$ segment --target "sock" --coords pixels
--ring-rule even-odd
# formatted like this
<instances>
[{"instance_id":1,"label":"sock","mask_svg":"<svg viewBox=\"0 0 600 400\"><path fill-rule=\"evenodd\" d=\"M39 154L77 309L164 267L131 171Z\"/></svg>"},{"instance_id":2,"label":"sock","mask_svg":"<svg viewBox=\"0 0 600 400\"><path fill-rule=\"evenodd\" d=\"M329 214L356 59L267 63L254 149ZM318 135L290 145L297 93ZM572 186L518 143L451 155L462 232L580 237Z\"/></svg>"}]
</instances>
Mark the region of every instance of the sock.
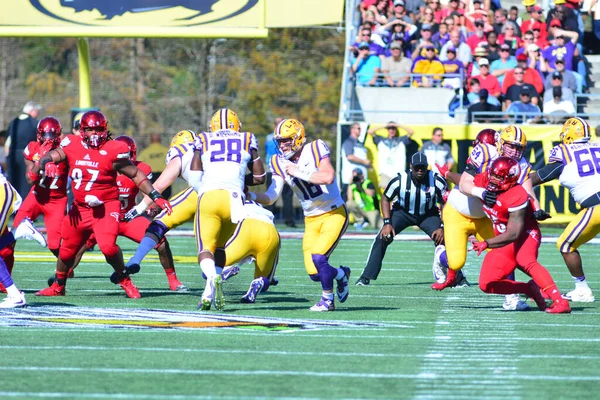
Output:
<instances>
[{"instance_id":1,"label":"sock","mask_svg":"<svg viewBox=\"0 0 600 400\"><path fill-rule=\"evenodd\" d=\"M8 292L8 287L15 284L14 283L10 274L3 259L1 257L0 260L0 282Z\"/></svg>"},{"instance_id":2,"label":"sock","mask_svg":"<svg viewBox=\"0 0 600 400\"><path fill-rule=\"evenodd\" d=\"M589 289L589 287L587 283L585 275L583 275L579 277L573 277L573 279L575 283L575 289L581 290L582 289Z\"/></svg>"},{"instance_id":3,"label":"sock","mask_svg":"<svg viewBox=\"0 0 600 400\"><path fill-rule=\"evenodd\" d=\"M223 271L223 268L221 267L216 266L215 268L217 276L218 275L222 275Z\"/></svg>"},{"instance_id":4,"label":"sock","mask_svg":"<svg viewBox=\"0 0 600 400\"><path fill-rule=\"evenodd\" d=\"M327 293L323 292L321 297L329 301L333 301L334 299L334 294L332 293Z\"/></svg>"},{"instance_id":5,"label":"sock","mask_svg":"<svg viewBox=\"0 0 600 400\"><path fill-rule=\"evenodd\" d=\"M256 279L258 279L262 280L263 284L263 286L260 292L262 293L267 291L270 285L270 280L265 277L260 277Z\"/></svg>"},{"instance_id":6,"label":"sock","mask_svg":"<svg viewBox=\"0 0 600 400\"><path fill-rule=\"evenodd\" d=\"M337 272L335 279L338 280L342 279L345 275L345 273L343 269L341 268L334 268L338 271Z\"/></svg>"},{"instance_id":7,"label":"sock","mask_svg":"<svg viewBox=\"0 0 600 400\"><path fill-rule=\"evenodd\" d=\"M131 259L127 262L126 266L131 266L129 265L136 264L140 265L148 253L152 251L157 244L158 243L151 238L147 236L142 239L135 253Z\"/></svg>"},{"instance_id":8,"label":"sock","mask_svg":"<svg viewBox=\"0 0 600 400\"><path fill-rule=\"evenodd\" d=\"M439 259L441 266L445 268L449 268L449 267L446 250L445 250L440 254Z\"/></svg>"},{"instance_id":9,"label":"sock","mask_svg":"<svg viewBox=\"0 0 600 400\"><path fill-rule=\"evenodd\" d=\"M542 288L542 290L546 295L552 299L554 303L558 302L562 300L562 296L560 292L557 288L556 284L554 284L550 286L545 288Z\"/></svg>"},{"instance_id":10,"label":"sock","mask_svg":"<svg viewBox=\"0 0 600 400\"><path fill-rule=\"evenodd\" d=\"M168 269L164 269L165 273L166 273L167 277L172 278L170 277L175 277L176 279L176 273L174 268L166 268Z\"/></svg>"},{"instance_id":11,"label":"sock","mask_svg":"<svg viewBox=\"0 0 600 400\"><path fill-rule=\"evenodd\" d=\"M60 286L64 286L66 285L67 275L69 273L56 271L56 275L57 279L56 281Z\"/></svg>"},{"instance_id":12,"label":"sock","mask_svg":"<svg viewBox=\"0 0 600 400\"><path fill-rule=\"evenodd\" d=\"M207 278L207 280L209 280L214 276L217 274L214 260L209 258L205 258L200 262L200 266L202 270L202 271Z\"/></svg>"},{"instance_id":13,"label":"sock","mask_svg":"<svg viewBox=\"0 0 600 400\"><path fill-rule=\"evenodd\" d=\"M5 233L0 236L0 249L2 249L8 246L16 241L16 240L12 232L8 231L5 232Z\"/></svg>"},{"instance_id":14,"label":"sock","mask_svg":"<svg viewBox=\"0 0 600 400\"><path fill-rule=\"evenodd\" d=\"M20 295L20 292L14 283L13 284L7 287L6 286L7 295L11 297L16 297Z\"/></svg>"}]
</instances>

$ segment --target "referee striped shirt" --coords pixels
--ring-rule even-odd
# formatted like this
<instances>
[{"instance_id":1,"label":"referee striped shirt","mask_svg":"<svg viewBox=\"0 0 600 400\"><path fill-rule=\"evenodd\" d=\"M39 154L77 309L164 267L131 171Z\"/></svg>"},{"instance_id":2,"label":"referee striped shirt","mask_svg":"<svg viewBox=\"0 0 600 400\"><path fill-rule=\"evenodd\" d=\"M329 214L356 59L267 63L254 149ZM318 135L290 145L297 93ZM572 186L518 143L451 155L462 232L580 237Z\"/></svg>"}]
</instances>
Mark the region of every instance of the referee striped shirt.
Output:
<instances>
[{"instance_id":1,"label":"referee striped shirt","mask_svg":"<svg viewBox=\"0 0 600 400\"><path fill-rule=\"evenodd\" d=\"M412 178L412 171L409 169L400 173L390 181L383 194L391 201L411 215L418 216L426 215L434 208L436 208L436 203L442 201L442 194L446 191L448 186L446 180L438 174L430 170L424 180L420 182Z\"/></svg>"}]
</instances>

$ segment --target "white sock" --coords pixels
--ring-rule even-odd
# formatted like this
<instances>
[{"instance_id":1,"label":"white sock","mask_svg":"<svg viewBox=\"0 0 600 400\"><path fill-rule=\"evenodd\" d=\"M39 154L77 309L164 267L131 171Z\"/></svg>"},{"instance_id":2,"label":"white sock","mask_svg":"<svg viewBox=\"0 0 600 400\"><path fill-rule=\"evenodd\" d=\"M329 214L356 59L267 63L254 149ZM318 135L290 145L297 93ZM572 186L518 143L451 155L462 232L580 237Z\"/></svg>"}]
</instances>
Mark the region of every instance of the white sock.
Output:
<instances>
[{"instance_id":1,"label":"white sock","mask_svg":"<svg viewBox=\"0 0 600 400\"><path fill-rule=\"evenodd\" d=\"M334 297L334 294L332 293L327 293L323 292L322 295L322 297L328 300L333 301Z\"/></svg>"},{"instance_id":2,"label":"white sock","mask_svg":"<svg viewBox=\"0 0 600 400\"><path fill-rule=\"evenodd\" d=\"M20 296L20 292L14 283L10 286L5 288L7 292L7 295L12 297L16 297Z\"/></svg>"},{"instance_id":3,"label":"white sock","mask_svg":"<svg viewBox=\"0 0 600 400\"><path fill-rule=\"evenodd\" d=\"M585 275L581 277L573 277L573 279L575 282L575 289L578 290L582 290L589 289L589 287L586 280Z\"/></svg>"},{"instance_id":4,"label":"white sock","mask_svg":"<svg viewBox=\"0 0 600 400\"><path fill-rule=\"evenodd\" d=\"M202 271L206 276L208 281L214 276L217 274L215 263L214 259L209 258L205 258L200 262L200 266Z\"/></svg>"},{"instance_id":5,"label":"white sock","mask_svg":"<svg viewBox=\"0 0 600 400\"><path fill-rule=\"evenodd\" d=\"M343 269L341 268L336 268L337 272L336 278L334 279L338 280L342 279L345 275L345 273Z\"/></svg>"}]
</instances>

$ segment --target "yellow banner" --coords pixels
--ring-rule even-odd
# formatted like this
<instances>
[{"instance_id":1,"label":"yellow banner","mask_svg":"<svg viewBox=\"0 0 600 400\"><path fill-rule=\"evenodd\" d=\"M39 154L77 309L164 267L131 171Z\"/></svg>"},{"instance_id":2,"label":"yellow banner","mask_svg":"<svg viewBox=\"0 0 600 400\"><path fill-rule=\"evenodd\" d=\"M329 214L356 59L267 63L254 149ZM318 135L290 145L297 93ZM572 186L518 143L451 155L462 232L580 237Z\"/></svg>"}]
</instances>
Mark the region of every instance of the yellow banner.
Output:
<instances>
[{"instance_id":1,"label":"yellow banner","mask_svg":"<svg viewBox=\"0 0 600 400\"><path fill-rule=\"evenodd\" d=\"M167 0L0 0L2 11L0 15L0 36L139 37L266 37L269 27L290 27L337 23L342 19L344 0L338 0Z\"/></svg>"},{"instance_id":2,"label":"yellow banner","mask_svg":"<svg viewBox=\"0 0 600 400\"><path fill-rule=\"evenodd\" d=\"M463 166L472 148L471 144L480 130L485 127L478 125L466 126L462 125L410 125L415 132L412 139L422 146L423 142L431 140L433 128L439 127L443 129L443 140L449 142L456 165L453 169L457 171L458 166ZM561 186L557 179L553 181L542 185L536 191L542 208L552 214L552 218L543 222L549 224L568 223L580 209L570 195L568 190ZM533 166L533 170L542 166L547 162L549 153L552 147L559 142L560 125L520 125L527 138L527 148L524 154ZM378 166L377 149L371 137L367 135L365 145L369 151L369 156L372 160L375 169ZM385 125L381 125L382 129L375 131L376 134L386 137L388 132L384 129ZM500 129L506 125L485 125L486 128ZM373 174L369 174L370 179L376 181L378 173L376 169ZM400 135L407 134L400 129ZM374 124L369 127L376 127L380 124Z\"/></svg>"}]
</instances>

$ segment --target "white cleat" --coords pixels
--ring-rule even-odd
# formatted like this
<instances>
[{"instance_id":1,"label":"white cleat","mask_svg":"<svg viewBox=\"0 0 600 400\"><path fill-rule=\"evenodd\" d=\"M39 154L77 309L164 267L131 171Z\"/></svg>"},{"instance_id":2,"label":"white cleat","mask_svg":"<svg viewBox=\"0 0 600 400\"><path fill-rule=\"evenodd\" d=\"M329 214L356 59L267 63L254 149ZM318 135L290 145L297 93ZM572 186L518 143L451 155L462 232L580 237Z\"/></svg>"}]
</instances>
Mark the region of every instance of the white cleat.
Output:
<instances>
[{"instance_id":1,"label":"white cleat","mask_svg":"<svg viewBox=\"0 0 600 400\"><path fill-rule=\"evenodd\" d=\"M32 222L29 218L24 218L17 228L14 230L13 235L16 240L23 238L29 240L34 240L38 242L42 247L47 247L47 242L43 235L36 229Z\"/></svg>"},{"instance_id":2,"label":"white cleat","mask_svg":"<svg viewBox=\"0 0 600 400\"><path fill-rule=\"evenodd\" d=\"M23 308L27 306L27 304L24 293L20 291L18 296L13 296L9 295L1 302L0 303L0 309L17 308Z\"/></svg>"},{"instance_id":3,"label":"white cleat","mask_svg":"<svg viewBox=\"0 0 600 400\"><path fill-rule=\"evenodd\" d=\"M435 249L434 255L434 259L432 267L432 271L434 279L437 283L441 284L446 281L446 272L442 266L440 262L440 256L445 250L445 245L438 245Z\"/></svg>"},{"instance_id":4,"label":"white cleat","mask_svg":"<svg viewBox=\"0 0 600 400\"><path fill-rule=\"evenodd\" d=\"M518 294L505 295L505 300L501 308L506 311L527 311L531 308L525 301L521 300Z\"/></svg>"},{"instance_id":5,"label":"white cleat","mask_svg":"<svg viewBox=\"0 0 600 400\"><path fill-rule=\"evenodd\" d=\"M594 302L595 298L590 288L584 288L582 289L577 289L573 290L562 296L564 298L569 300L573 302Z\"/></svg>"}]
</instances>

